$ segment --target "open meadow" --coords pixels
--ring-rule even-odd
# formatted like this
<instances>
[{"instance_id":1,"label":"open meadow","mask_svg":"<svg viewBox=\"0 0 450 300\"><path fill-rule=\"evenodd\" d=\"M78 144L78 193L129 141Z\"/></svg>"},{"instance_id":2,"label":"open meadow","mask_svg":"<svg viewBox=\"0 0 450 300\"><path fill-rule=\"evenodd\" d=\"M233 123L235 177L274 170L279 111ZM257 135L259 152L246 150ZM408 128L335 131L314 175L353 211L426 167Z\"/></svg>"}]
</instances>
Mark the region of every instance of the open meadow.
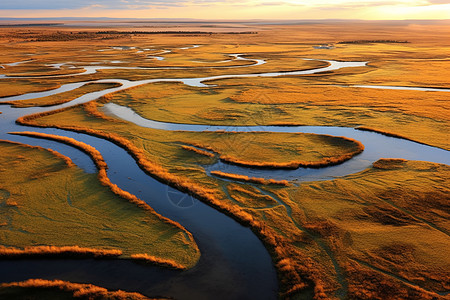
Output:
<instances>
[{"instance_id":1,"label":"open meadow","mask_svg":"<svg viewBox=\"0 0 450 300\"><path fill-rule=\"evenodd\" d=\"M450 133L450 23L445 21L427 22L398 21L394 25L379 21L326 22L293 24L235 23L229 28L222 24L177 24L177 32L155 27L34 26L0 27L0 270L0 298L40 292L44 298L146 299L152 297L184 299L299 299L450 299ZM9 261L33 264L51 259L66 261L81 260L93 265L107 259L104 275L124 260L143 274L140 282L94 275L83 277L90 269L63 272L56 267L40 273L30 266L19 276L8 278Z\"/></svg>"}]
</instances>

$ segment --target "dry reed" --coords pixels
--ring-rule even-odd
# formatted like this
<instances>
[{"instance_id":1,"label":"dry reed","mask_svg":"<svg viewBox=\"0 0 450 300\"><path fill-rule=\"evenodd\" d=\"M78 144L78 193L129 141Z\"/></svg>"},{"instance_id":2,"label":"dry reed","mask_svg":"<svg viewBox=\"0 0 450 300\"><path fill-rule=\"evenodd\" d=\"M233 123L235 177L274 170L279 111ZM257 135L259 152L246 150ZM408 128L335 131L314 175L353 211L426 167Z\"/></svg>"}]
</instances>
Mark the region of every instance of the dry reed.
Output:
<instances>
[{"instance_id":1,"label":"dry reed","mask_svg":"<svg viewBox=\"0 0 450 300\"><path fill-rule=\"evenodd\" d=\"M104 288L89 284L72 283L67 281L57 280L31 279L25 281L19 282L4 283L0 284L0 289L12 288L49 289L54 289L67 292L71 292L74 298L95 299L127 300L148 300L150 299L139 293L132 292L132 293L120 290L114 291L110 291Z\"/></svg>"},{"instance_id":2,"label":"dry reed","mask_svg":"<svg viewBox=\"0 0 450 300\"><path fill-rule=\"evenodd\" d=\"M288 186L289 182L286 180L281 180L269 179L250 177L243 175L228 173L223 172L219 171L211 171L211 174L214 175L228 179L232 179L235 180L248 182L266 185L272 184L279 185Z\"/></svg>"},{"instance_id":3,"label":"dry reed","mask_svg":"<svg viewBox=\"0 0 450 300\"><path fill-rule=\"evenodd\" d=\"M181 148L185 150L191 151L196 153L202 155L209 157L214 157L214 154L200 149L195 148L195 147L184 145L182 145Z\"/></svg>"},{"instance_id":4,"label":"dry reed","mask_svg":"<svg viewBox=\"0 0 450 300\"><path fill-rule=\"evenodd\" d=\"M122 255L122 251L115 249L100 249L88 248L76 246L65 246L61 247L53 246L38 246L26 247L22 249L12 247L8 247L0 246L0 258L21 258L36 257L49 256L56 257L54 256L63 257L79 257L86 258L84 257L106 258L117 257Z\"/></svg>"},{"instance_id":5,"label":"dry reed","mask_svg":"<svg viewBox=\"0 0 450 300\"><path fill-rule=\"evenodd\" d=\"M143 253L145 254L133 254L132 253L131 258L138 261L151 262L149 263L157 264L162 266L171 268L175 269L184 270L186 269L186 267L180 264L179 264L172 260L168 259L163 259L153 256Z\"/></svg>"}]
</instances>

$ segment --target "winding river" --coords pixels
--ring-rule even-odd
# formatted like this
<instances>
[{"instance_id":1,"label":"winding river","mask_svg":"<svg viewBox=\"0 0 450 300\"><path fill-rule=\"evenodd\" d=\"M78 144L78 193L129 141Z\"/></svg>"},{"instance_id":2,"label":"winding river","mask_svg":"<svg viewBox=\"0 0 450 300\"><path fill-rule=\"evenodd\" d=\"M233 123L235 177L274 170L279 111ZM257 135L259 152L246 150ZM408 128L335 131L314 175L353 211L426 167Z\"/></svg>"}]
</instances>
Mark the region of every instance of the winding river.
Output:
<instances>
[{"instance_id":1,"label":"winding river","mask_svg":"<svg viewBox=\"0 0 450 300\"><path fill-rule=\"evenodd\" d=\"M0 138L53 149L69 157L87 172L94 173L96 169L89 157L79 150L57 142L7 134L13 131L35 131L70 137L93 146L100 151L109 167L108 175L113 183L144 200L158 212L182 225L193 234L202 254L199 263L193 268L183 272L136 264L126 260L46 260L0 261L0 282L24 280L30 278L44 278L93 283L111 289L121 289L140 292L150 296L168 296L180 299L275 299L278 291L276 273L269 255L261 242L251 231L209 206L163 184L145 174L125 150L108 141L88 135L52 128L38 128L16 125L15 120L24 115L67 107L93 100L107 94L143 84L158 82L182 82L187 85L197 87L207 87L209 81L221 79L251 77L272 77L288 75L304 75L350 67L366 67L366 62L325 61L330 65L326 67L299 71L238 74L193 78L172 79L168 78L133 81L122 79L109 79L66 84L54 90L3 98L0 102L30 99L52 95L75 89L92 82L112 82L121 84L121 86L87 94L67 103L51 107L15 108L8 105L0 106ZM235 173L301 181L308 180L327 180L361 171L381 157L390 157L421 160L450 164L450 152L401 139L384 136L380 134L341 127L299 126L294 127L272 126L244 126L232 127L168 123L144 119L129 108L109 103L103 107L106 113L141 126L164 130L205 131L240 131L303 132L351 137L365 144L365 151L351 160L336 166L320 169L274 170L262 170L226 165L220 162L206 168L208 172L212 170L225 170ZM165 68L151 68L100 66L83 66L84 71L77 74L51 76L62 77L92 74L102 69L131 69L148 70ZM238 68L263 64L265 60L252 60L254 64L227 68ZM234 59L248 60L240 54L235 54ZM450 91L446 89L424 88L430 91ZM412 87L394 87L406 90ZM373 88L373 86L359 86L363 88ZM345 296L345 292L340 292L340 296ZM3 74L0 78L9 78ZM54 64L59 67L65 64Z\"/></svg>"}]
</instances>

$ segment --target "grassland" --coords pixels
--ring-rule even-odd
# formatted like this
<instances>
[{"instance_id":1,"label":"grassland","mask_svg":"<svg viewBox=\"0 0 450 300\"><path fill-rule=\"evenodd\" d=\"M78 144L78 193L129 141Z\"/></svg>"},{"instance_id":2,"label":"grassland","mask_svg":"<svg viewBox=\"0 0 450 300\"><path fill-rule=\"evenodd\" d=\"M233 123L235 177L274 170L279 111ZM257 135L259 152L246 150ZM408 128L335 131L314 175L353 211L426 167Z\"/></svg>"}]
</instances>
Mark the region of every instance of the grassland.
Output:
<instances>
[{"instance_id":1,"label":"grassland","mask_svg":"<svg viewBox=\"0 0 450 300\"><path fill-rule=\"evenodd\" d=\"M189 190L211 204L232 215L242 222L251 226L262 238L271 250L284 285L284 295L301 294L307 284L314 286L316 295L331 297L342 289L356 294L372 275L378 282L367 295L382 297L383 290L389 287L400 291L399 297L407 295L414 299L421 299L445 290L445 269L424 260L411 260L411 264L416 263L421 267L411 266L409 271L423 269L423 280L414 280L412 275L404 275L403 270L387 268L384 261L368 261L363 249L370 250L367 245L382 245L379 241L391 241L394 245L411 243L410 247L425 251L421 257L435 257L440 261L448 263L441 254L448 244L448 222L438 217L447 215L445 203L448 199L446 189L449 171L447 166L415 162L380 161L367 171L341 179L323 182L284 187L272 182L251 181L246 183L230 183L228 179L241 179L227 176L227 180L208 176L200 165L211 163L214 158L177 146L188 140L191 145L197 145L203 140L203 145L220 145L222 133L210 133L168 132L140 127L83 112L83 105L78 107L26 121L39 126L56 126L86 132L117 141L125 139L132 143L127 145L131 152L145 149L136 155L141 165L152 175L160 178L182 189ZM395 203L389 204L390 194L395 199L404 194L405 203L411 202L411 195L424 199L429 196L440 201L431 209L430 202L415 201L417 207L398 207ZM231 145L242 149L251 144L258 133L243 133L239 139L233 139ZM414 244L415 239L403 238L415 234L433 236L433 248ZM362 210L369 222L350 210L348 220L343 213L341 223L335 221L340 215L340 211L351 207ZM349 229L358 224L357 228L370 231L366 236ZM430 210L430 220L416 215L423 210ZM273 134L272 142L285 140ZM391 227L401 230L391 236ZM268 144L268 150L276 148L274 144ZM278 159L286 159L281 151ZM357 249L355 238L361 239ZM366 271L371 276L361 276ZM271 155L271 159L276 159L277 155ZM392 244L386 243L387 250ZM394 222L403 222L401 226ZM312 210L316 206L321 209ZM326 138L320 141L326 143Z\"/></svg>"},{"instance_id":2,"label":"grassland","mask_svg":"<svg viewBox=\"0 0 450 300\"><path fill-rule=\"evenodd\" d=\"M142 116L149 119L177 123L235 125L302 125L358 127L362 126L393 133L417 141L450 150L447 129L450 125L448 97L448 92L431 92L396 90L387 90L319 85L310 83L303 77L273 78L230 79L211 82L219 86L204 88L195 88L176 83L162 83L145 85L114 94L112 102L130 107Z\"/></svg>"},{"instance_id":3,"label":"grassland","mask_svg":"<svg viewBox=\"0 0 450 300\"><path fill-rule=\"evenodd\" d=\"M164 77L174 78L304 69L323 66L323 62L300 60L305 58L369 61L368 66L298 77L219 79L210 83L216 85L202 88L187 87L179 83L160 83L141 86L111 95L97 102L49 114L21 119L22 123L39 126L59 127L87 133L108 139L126 148L147 173L183 191L187 191L251 228L259 236L271 253L281 282L280 293L281 298L312 297L319 299L448 299L450 262L446 254L449 245L449 166L432 163L382 159L363 172L330 181L278 184L269 180L255 180L233 173L207 173L204 167L221 160L253 166L278 167L297 162L320 162L324 159L355 155L362 148L357 142L335 137L310 135L251 132L246 133L170 132L139 127L104 115L101 109L102 103L110 101L130 107L145 118L166 122L232 126L245 125L313 125L365 127L448 149L448 93L366 89L346 86L358 84L449 87L448 53L450 41L441 37L450 35L449 25L385 26L378 23L356 23L349 27L337 24L277 26L261 26L260 34L249 36L216 35L212 36L182 37L175 34L159 36L130 36L95 42L95 47L82 40L75 45L63 42L27 42L23 50L33 52L38 64L73 61L68 52L79 54L76 66L99 61L106 65L131 66L203 66L208 68L173 70L103 70L95 74L75 77L45 78L45 87L36 80L27 81L35 90L64 83L103 78L146 79ZM355 40L355 31L366 40L409 40L406 44L386 43L340 44L332 50L314 49L313 45ZM267 64L251 67L247 61L226 61L220 66L247 65L244 69L214 68L218 61L228 60L231 53L245 53L247 58L266 58ZM170 49L161 62L145 55L157 55L158 50L139 53L135 50L97 51L119 44L145 48L153 46L159 50ZM11 49L23 42L14 38L11 46L3 46L5 62L22 60ZM186 44L201 44L201 48L181 50ZM10 67L1 73L20 71L19 67ZM31 88L24 84L16 93L22 93ZM152 256L136 251L141 259ZM55 54L54 48L65 49ZM115 64L111 60L124 61Z\"/></svg>"},{"instance_id":4,"label":"grassland","mask_svg":"<svg viewBox=\"0 0 450 300\"><path fill-rule=\"evenodd\" d=\"M381 292L390 293L384 297L403 298L431 298L432 294L423 291L445 291L448 285L450 261L445 253L449 243L448 236L450 225L448 218L448 191L449 167L445 165L391 159L378 161L369 169L363 172L327 182L306 183L297 188L289 191L294 216L306 229L324 238L336 254L336 258L342 265L347 278L350 298L364 298L383 297ZM367 284L368 277L373 279L373 284ZM361 275L360 271L367 274L367 277Z\"/></svg>"},{"instance_id":5,"label":"grassland","mask_svg":"<svg viewBox=\"0 0 450 300\"><path fill-rule=\"evenodd\" d=\"M152 212L141 208L116 195L98 181L95 174L86 174L75 166L68 166L64 160L45 150L2 142L1 172L2 210L0 223L2 256L24 256L49 255L59 250L60 254L88 256L105 256L118 256L129 259L134 254L145 253L174 261L181 265L189 267L194 265L198 259L199 253L192 237L185 231ZM114 250L112 254L107 251L102 255L103 250ZM42 245L54 246L54 248L39 247ZM86 248L93 249L90 253ZM20 249L26 249L21 254Z\"/></svg>"}]
</instances>

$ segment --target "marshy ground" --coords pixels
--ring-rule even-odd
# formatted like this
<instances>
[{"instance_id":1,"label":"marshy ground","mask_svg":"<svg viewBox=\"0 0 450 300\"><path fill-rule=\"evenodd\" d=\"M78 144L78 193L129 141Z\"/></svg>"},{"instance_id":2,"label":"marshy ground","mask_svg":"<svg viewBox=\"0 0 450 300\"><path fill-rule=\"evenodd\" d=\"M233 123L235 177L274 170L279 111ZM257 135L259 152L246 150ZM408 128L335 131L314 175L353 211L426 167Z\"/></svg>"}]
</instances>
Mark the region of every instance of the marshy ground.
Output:
<instances>
[{"instance_id":1,"label":"marshy ground","mask_svg":"<svg viewBox=\"0 0 450 300\"><path fill-rule=\"evenodd\" d=\"M280 298L352 299L446 299L450 290L449 224L450 166L443 164L389 157L375 161L365 170L334 179L303 182L294 180L272 181L269 173L306 167L323 168L353 159L364 150L364 145L349 137L307 133L267 132L267 125L295 126L362 127L450 151L448 129L450 122L449 112L450 62L448 58L450 25L444 23L387 25L367 22L350 24L261 25L245 34L110 34L108 39L99 39L97 35L83 34L73 37L50 28L0 28L0 38L9 43L1 45L0 97L9 97L53 90L70 83L91 82L58 94L35 94L23 100L0 99L18 108L48 106L44 112L19 119L21 124L43 128L57 128L94 135L124 147L150 176L193 195L252 229L268 250L277 271ZM97 250L120 250L120 258L131 258L133 254L152 255L157 263L166 259L188 268L194 267L201 254L192 236L181 226L128 201L94 174L87 174L62 156L46 150L2 141L0 145L0 252L5 250L4 259L13 256L12 252L38 246L79 247ZM369 62L368 65L300 76L226 78L203 82L203 86L191 86L178 82L155 82L122 89L117 79L132 81L165 78L173 79L305 70L327 67L326 60ZM200 132L146 128L108 113L108 103L126 106L145 119L168 123L224 126L228 130ZM107 89L111 90L86 103L53 111L50 107ZM251 176L235 173L235 165L250 169ZM338 42L360 40L361 36L372 42L344 43ZM246 132L232 129L241 126L253 126ZM335 44L329 49L314 48L323 44ZM431 88L431 91L411 90L410 87ZM105 67L88 72L94 66ZM400 89L382 89L393 85ZM385 42L405 40L409 43ZM66 32L79 29L63 28Z\"/></svg>"}]
</instances>

